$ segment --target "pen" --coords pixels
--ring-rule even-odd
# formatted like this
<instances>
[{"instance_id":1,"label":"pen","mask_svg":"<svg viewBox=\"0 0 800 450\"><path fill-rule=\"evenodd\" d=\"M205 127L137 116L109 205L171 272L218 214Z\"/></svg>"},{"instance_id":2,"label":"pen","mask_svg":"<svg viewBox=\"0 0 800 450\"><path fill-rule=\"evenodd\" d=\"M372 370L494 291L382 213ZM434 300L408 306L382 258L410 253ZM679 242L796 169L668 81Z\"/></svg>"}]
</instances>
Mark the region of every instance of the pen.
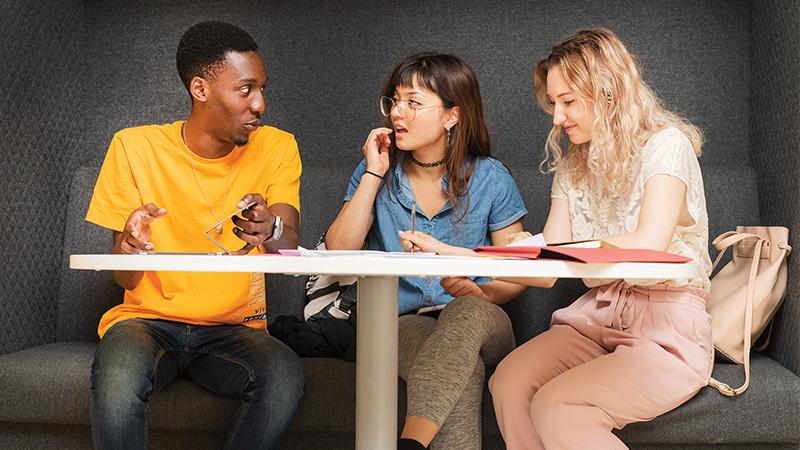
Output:
<instances>
[{"instance_id":1,"label":"pen","mask_svg":"<svg viewBox=\"0 0 800 450\"><path fill-rule=\"evenodd\" d=\"M415 228L416 206L416 201L413 201L412 204L411 214L411 218L410 233L413 233ZM412 241L412 246L410 251L414 253L416 246Z\"/></svg>"},{"instance_id":2,"label":"pen","mask_svg":"<svg viewBox=\"0 0 800 450\"><path fill-rule=\"evenodd\" d=\"M412 204L411 215L411 219L410 232L413 233L414 231L415 226L416 206L416 201L413 201Z\"/></svg>"}]
</instances>

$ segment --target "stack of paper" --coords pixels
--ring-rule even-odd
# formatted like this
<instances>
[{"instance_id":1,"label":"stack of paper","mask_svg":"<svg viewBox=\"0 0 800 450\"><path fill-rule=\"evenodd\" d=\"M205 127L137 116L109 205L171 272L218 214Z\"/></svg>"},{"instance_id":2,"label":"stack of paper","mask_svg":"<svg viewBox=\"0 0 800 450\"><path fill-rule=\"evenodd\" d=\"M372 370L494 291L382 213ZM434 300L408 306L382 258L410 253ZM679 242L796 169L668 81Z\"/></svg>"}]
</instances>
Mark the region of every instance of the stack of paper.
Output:
<instances>
[{"instance_id":1,"label":"stack of paper","mask_svg":"<svg viewBox=\"0 0 800 450\"><path fill-rule=\"evenodd\" d=\"M436 253L430 252L390 252L371 250L311 250L299 246L297 249L280 249L279 253L284 256L322 257L345 256L377 257L392 258L424 258L436 256Z\"/></svg>"}]
</instances>

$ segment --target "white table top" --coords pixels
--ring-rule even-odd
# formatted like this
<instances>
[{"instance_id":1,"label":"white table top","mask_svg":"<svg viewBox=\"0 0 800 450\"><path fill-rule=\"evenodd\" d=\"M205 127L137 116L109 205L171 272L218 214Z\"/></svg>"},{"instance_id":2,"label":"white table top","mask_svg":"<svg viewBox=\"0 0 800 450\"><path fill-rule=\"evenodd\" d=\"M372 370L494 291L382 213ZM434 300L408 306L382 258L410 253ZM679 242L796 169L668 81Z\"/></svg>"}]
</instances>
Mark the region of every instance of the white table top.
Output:
<instances>
[{"instance_id":1,"label":"white table top","mask_svg":"<svg viewBox=\"0 0 800 450\"><path fill-rule=\"evenodd\" d=\"M292 275L304 275L323 274L331 275L440 277L455 276L512 277L604 278L647 279L692 278L699 275L701 268L693 263L600 263L592 264L547 260L522 260L436 256L432 257L404 257L400 258L365 256L344 256L310 257L267 255L227 256L209 255L125 255L95 254L95 255L70 255L70 268L92 270L128 270L214 272L257 272Z\"/></svg>"}]
</instances>

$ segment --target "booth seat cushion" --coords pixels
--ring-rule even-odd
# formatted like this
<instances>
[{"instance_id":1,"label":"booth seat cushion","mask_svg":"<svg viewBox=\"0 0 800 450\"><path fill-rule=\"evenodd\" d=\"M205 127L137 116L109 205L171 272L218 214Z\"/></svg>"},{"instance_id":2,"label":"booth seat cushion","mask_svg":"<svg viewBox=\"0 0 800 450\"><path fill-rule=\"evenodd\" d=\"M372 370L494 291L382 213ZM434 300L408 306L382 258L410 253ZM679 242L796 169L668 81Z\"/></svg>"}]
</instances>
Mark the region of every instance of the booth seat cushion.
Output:
<instances>
[{"instance_id":1,"label":"booth seat cushion","mask_svg":"<svg viewBox=\"0 0 800 450\"><path fill-rule=\"evenodd\" d=\"M796 413L800 408L800 378L768 357L756 354L752 362L752 382L748 391L738 398L726 398L707 387L686 404L651 422L633 424L618 432L625 442L633 444L688 444L795 443L800 441L800 417ZM0 403L0 422L21 424L90 425L90 373L95 344L90 343L68 342L45 345L0 356L0 384L3 388L4 401ZM355 428L355 364L329 358L304 358L306 377L306 390L297 415L290 428L290 432L311 433L353 433ZM149 427L154 431L172 430L206 432L227 430L239 401L220 397L181 377L153 398L148 410ZM500 438L489 392L485 390L483 406L483 435L489 439ZM725 380L738 380L741 376L741 367L723 363L715 366L715 375ZM405 385L400 382L400 421L404 417Z\"/></svg>"}]
</instances>

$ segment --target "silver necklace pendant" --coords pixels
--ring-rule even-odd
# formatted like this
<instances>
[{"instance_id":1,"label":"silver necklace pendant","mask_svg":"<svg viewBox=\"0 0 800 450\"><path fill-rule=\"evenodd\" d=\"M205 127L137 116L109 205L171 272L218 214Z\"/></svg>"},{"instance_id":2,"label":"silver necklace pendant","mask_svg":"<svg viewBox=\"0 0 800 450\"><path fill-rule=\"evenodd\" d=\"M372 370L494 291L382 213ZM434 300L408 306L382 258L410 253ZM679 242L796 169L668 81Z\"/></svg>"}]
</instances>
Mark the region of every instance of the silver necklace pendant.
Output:
<instances>
[{"instance_id":1,"label":"silver necklace pendant","mask_svg":"<svg viewBox=\"0 0 800 450\"><path fill-rule=\"evenodd\" d=\"M197 184L209 210L212 216L216 220L218 220L214 210L204 190L196 171L194 160L191 154L191 150L189 148L185 133L186 123L181 125L181 137L185 147L187 159L188 159ZM226 201L229 189L231 185L230 180L232 166L228 171L225 184L225 190L223 196L223 206ZM222 235L223 231L223 223L217 223L215 230L217 235Z\"/></svg>"}]
</instances>

